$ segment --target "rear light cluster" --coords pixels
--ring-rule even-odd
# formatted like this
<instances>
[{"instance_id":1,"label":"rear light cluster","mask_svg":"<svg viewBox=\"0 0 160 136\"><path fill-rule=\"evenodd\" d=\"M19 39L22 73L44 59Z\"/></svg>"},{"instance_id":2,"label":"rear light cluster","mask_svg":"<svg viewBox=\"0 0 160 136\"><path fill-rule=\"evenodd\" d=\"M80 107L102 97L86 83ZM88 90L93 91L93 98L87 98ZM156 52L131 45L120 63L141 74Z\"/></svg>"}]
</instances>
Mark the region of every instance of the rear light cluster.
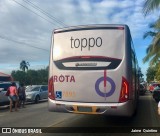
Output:
<instances>
[{"instance_id":1,"label":"rear light cluster","mask_svg":"<svg viewBox=\"0 0 160 136\"><path fill-rule=\"evenodd\" d=\"M54 86L53 81L53 77L51 77L48 82L48 97L53 100L55 99L54 92Z\"/></svg>"},{"instance_id":2,"label":"rear light cluster","mask_svg":"<svg viewBox=\"0 0 160 136\"><path fill-rule=\"evenodd\" d=\"M122 83L120 95L119 102L126 102L129 98L129 84L127 80L123 77L122 78Z\"/></svg>"}]
</instances>

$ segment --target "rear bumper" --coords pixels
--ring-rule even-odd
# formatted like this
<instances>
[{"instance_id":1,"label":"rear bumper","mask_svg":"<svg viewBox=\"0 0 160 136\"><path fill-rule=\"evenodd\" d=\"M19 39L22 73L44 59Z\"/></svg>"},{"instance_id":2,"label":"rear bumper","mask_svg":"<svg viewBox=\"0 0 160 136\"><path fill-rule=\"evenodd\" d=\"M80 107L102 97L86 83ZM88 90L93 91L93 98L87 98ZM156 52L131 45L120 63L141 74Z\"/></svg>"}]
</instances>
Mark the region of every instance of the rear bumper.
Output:
<instances>
[{"instance_id":1,"label":"rear bumper","mask_svg":"<svg viewBox=\"0 0 160 136\"><path fill-rule=\"evenodd\" d=\"M124 103L87 103L73 102L59 101L51 100L49 97L48 99L48 110L52 112L61 112L72 113L89 114L102 114L106 115L121 116L132 116L134 111L134 105L132 100L130 100ZM83 111L78 109L84 109ZM79 108L80 107L82 108ZM91 110L88 110L89 109Z\"/></svg>"}]
</instances>

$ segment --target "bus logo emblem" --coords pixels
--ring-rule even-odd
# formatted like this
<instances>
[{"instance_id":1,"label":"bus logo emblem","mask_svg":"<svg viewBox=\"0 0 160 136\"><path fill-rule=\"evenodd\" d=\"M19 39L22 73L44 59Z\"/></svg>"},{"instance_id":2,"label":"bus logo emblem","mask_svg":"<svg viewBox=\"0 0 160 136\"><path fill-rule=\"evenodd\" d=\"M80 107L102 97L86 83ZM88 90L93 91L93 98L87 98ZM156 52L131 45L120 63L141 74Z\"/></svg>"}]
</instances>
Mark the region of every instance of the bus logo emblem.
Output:
<instances>
[{"instance_id":1,"label":"bus logo emblem","mask_svg":"<svg viewBox=\"0 0 160 136\"><path fill-rule=\"evenodd\" d=\"M96 81L95 85L95 89L98 95L100 95L102 97L109 97L115 92L115 88L116 86L113 80L109 77L101 77ZM106 92L106 87L104 84L104 91L102 92L99 88L99 86L101 82L106 82L104 81L108 82L107 81L111 84L111 90L108 92Z\"/></svg>"}]
</instances>

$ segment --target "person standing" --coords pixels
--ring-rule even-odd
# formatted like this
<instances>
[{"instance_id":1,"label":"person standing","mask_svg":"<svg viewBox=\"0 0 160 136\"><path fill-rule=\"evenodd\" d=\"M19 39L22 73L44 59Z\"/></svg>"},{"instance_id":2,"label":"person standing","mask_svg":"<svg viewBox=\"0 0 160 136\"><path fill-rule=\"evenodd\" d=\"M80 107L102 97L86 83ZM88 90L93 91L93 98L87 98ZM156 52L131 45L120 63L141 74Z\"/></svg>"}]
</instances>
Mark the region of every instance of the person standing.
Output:
<instances>
[{"instance_id":1,"label":"person standing","mask_svg":"<svg viewBox=\"0 0 160 136\"><path fill-rule=\"evenodd\" d=\"M21 104L24 109L25 105L24 107L25 104L26 96L24 84L22 83L21 83L19 88L18 89L19 103L19 107L21 107Z\"/></svg>"},{"instance_id":2,"label":"person standing","mask_svg":"<svg viewBox=\"0 0 160 136\"><path fill-rule=\"evenodd\" d=\"M10 101L10 112L12 112L12 105L15 101L15 111L19 111L17 109L18 101L18 97L17 88L15 82L12 82L11 86L7 89L9 89L9 96L8 97Z\"/></svg>"}]
</instances>

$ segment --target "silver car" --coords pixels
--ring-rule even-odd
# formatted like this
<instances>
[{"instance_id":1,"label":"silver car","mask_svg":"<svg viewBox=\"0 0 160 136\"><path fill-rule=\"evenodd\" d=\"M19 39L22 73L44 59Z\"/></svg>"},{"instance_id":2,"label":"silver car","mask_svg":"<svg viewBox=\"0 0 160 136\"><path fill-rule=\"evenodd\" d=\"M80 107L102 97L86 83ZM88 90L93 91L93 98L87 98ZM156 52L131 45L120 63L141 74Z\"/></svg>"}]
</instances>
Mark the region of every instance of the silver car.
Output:
<instances>
[{"instance_id":1,"label":"silver car","mask_svg":"<svg viewBox=\"0 0 160 136\"><path fill-rule=\"evenodd\" d=\"M9 102L8 96L5 96L6 93L8 88L11 86L12 82L0 82L0 106L8 105L10 101ZM19 87L19 82L15 82L17 87L18 89Z\"/></svg>"},{"instance_id":2,"label":"silver car","mask_svg":"<svg viewBox=\"0 0 160 136\"><path fill-rule=\"evenodd\" d=\"M26 101L31 102L33 102L38 103L40 99L41 100L49 98L48 97L48 86L46 85L31 85L33 86L28 86L26 90Z\"/></svg>"}]
</instances>

